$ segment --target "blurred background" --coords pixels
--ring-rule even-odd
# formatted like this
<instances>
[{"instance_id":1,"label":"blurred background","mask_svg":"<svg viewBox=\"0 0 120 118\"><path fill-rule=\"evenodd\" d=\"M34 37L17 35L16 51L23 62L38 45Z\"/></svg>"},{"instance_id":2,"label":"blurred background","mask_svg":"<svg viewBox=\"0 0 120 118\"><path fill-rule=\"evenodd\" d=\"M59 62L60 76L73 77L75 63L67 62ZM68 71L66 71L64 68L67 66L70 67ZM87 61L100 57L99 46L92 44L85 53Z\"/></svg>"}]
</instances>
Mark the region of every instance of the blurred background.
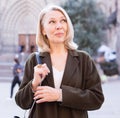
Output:
<instances>
[{"instance_id":1,"label":"blurred background","mask_svg":"<svg viewBox=\"0 0 120 118\"><path fill-rule=\"evenodd\" d=\"M119 78L120 70L120 12L120 0L61 0L0 0L0 93L3 93L0 95L1 103L0 110L0 114L2 114L3 118L12 118L16 115L23 116L24 110L18 108L14 101L14 97L11 99L9 99L10 93L11 83L13 79L13 74L12 74L14 63L14 58L18 58L22 66L24 67L25 62L29 54L37 50L35 38L36 36L37 24L39 13L43 7L50 3L57 4L61 6L66 10L70 17L72 21L74 27L75 33L74 41L79 45L78 49L87 51L91 55L94 60L101 77L102 84L106 99L106 101L100 111L90 113L90 118L107 118L105 117L114 118L118 118L120 114L118 107L120 104L118 100L120 96L117 92L120 88L120 76ZM14 95L19 87L20 86L15 86ZM8 106L8 114L6 111L6 106ZM22 79L22 73L21 76Z\"/></svg>"}]
</instances>

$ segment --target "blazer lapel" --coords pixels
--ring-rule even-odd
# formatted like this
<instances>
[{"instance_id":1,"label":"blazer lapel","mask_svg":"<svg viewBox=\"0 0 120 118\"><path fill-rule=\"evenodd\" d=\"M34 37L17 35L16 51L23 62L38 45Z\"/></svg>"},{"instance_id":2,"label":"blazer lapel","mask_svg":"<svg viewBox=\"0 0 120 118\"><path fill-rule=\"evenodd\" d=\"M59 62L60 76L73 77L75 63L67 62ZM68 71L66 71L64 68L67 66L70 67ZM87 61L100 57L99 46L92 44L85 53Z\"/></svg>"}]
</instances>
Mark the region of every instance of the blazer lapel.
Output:
<instances>
[{"instance_id":1,"label":"blazer lapel","mask_svg":"<svg viewBox=\"0 0 120 118\"><path fill-rule=\"evenodd\" d=\"M79 62L78 57L78 55L76 51L69 51L68 54L67 61L65 69L63 76L62 82L61 85L64 84L64 85L68 84L71 79L73 74L75 74L75 72L77 68Z\"/></svg>"},{"instance_id":2,"label":"blazer lapel","mask_svg":"<svg viewBox=\"0 0 120 118\"><path fill-rule=\"evenodd\" d=\"M48 74L43 82L44 85L48 85L49 86L54 87L54 82L53 78L52 65L50 55L49 53L45 52L43 53L40 54L40 55L42 59L42 63L46 63L49 69L50 69L50 73Z\"/></svg>"}]
</instances>

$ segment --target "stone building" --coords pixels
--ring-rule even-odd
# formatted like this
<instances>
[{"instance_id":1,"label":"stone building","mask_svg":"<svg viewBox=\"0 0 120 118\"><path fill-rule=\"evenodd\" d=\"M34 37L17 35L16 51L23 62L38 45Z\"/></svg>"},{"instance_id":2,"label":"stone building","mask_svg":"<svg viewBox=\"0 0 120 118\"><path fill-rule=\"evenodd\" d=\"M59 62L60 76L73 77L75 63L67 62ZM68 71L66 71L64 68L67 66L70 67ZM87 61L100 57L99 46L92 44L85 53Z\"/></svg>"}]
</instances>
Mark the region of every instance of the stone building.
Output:
<instances>
[{"instance_id":1,"label":"stone building","mask_svg":"<svg viewBox=\"0 0 120 118\"><path fill-rule=\"evenodd\" d=\"M19 49L20 46L24 48L24 51L29 52L34 48L35 44L35 35L37 26L37 22L40 10L46 5L49 3L61 4L59 3L63 1L51 0L14 0L0 0L0 55L6 54L9 53L16 53Z\"/></svg>"},{"instance_id":2,"label":"stone building","mask_svg":"<svg viewBox=\"0 0 120 118\"><path fill-rule=\"evenodd\" d=\"M31 52L35 45L35 38L37 23L38 18L40 10L46 5L49 3L52 3L59 4L65 1L63 0L0 0L0 55L1 57L4 56L8 54L9 56L18 52L19 51L19 47L22 47L25 52ZM116 48L116 44L118 37L119 29L118 22L120 22L120 13L116 12L116 10L117 8L119 12L120 6L120 0L95 0L98 4L103 10L103 12L107 15L108 19L108 23L111 24L111 27L107 29L108 35L108 41L107 41L109 46L114 49ZM12 60L7 59L10 61ZM117 22L116 20L117 18ZM0 60L1 62L1 58Z\"/></svg>"}]
</instances>

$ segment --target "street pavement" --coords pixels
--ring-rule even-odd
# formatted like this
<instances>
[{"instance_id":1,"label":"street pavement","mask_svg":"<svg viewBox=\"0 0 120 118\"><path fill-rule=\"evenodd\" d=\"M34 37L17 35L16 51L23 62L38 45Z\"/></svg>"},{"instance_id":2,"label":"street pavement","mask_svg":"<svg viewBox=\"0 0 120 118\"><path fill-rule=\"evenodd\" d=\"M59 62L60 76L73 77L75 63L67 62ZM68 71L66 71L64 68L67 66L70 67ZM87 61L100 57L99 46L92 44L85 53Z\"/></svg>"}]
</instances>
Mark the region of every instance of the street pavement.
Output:
<instances>
[{"instance_id":1,"label":"street pavement","mask_svg":"<svg viewBox=\"0 0 120 118\"><path fill-rule=\"evenodd\" d=\"M120 88L120 80L112 80L114 81L109 81L103 84L102 85L105 98L105 101L101 108L98 110L93 111L89 111L89 118L120 118L120 92L119 94ZM10 90L11 84L10 82L6 82L0 81L0 118L14 118L14 116L20 116L18 117L23 118L25 111L18 107L15 102L14 98L15 94L18 89L18 87L17 85L14 89L14 94L12 99L9 98L10 94Z\"/></svg>"},{"instance_id":2,"label":"street pavement","mask_svg":"<svg viewBox=\"0 0 120 118\"><path fill-rule=\"evenodd\" d=\"M94 111L90 111L89 114L90 117L88 118L120 118L120 91L119 93L120 89L120 79L116 80L109 81L107 82L102 85L103 89L104 97L105 95L105 100L102 106L99 110Z\"/></svg>"}]
</instances>

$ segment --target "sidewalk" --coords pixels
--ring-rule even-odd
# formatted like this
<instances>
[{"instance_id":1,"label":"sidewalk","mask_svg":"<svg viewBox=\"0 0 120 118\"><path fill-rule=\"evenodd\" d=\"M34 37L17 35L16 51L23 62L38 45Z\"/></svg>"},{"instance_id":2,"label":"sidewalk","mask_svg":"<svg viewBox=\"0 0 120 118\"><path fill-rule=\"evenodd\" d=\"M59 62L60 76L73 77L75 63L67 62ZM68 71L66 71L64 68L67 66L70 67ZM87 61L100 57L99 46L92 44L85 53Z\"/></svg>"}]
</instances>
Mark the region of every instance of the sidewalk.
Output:
<instances>
[{"instance_id":1,"label":"sidewalk","mask_svg":"<svg viewBox=\"0 0 120 118\"><path fill-rule=\"evenodd\" d=\"M9 95L10 97L10 91L11 83L9 82L1 82L0 80L0 94L1 92L0 99L0 114L1 116L0 117L3 118L14 118L14 116L20 116L20 118L23 118L24 110L23 110L16 105L14 98L15 94L18 89L18 87L17 85L14 89L14 94L12 99L10 99Z\"/></svg>"},{"instance_id":2,"label":"sidewalk","mask_svg":"<svg viewBox=\"0 0 120 118\"><path fill-rule=\"evenodd\" d=\"M94 111L90 111L89 113L90 117L88 118L120 118L120 93L119 95L120 91L120 80L117 80L113 81L107 82L102 85L103 86L103 90L105 98L105 100L102 107L101 108L101 109Z\"/></svg>"},{"instance_id":3,"label":"sidewalk","mask_svg":"<svg viewBox=\"0 0 120 118\"><path fill-rule=\"evenodd\" d=\"M102 107L101 108L101 109L94 111L90 111L89 114L89 118L119 118L120 116L120 93L119 95L120 87L120 80L114 80L116 81L107 82L102 85L103 86L103 90L105 97L105 101ZM10 94L10 90L11 84L10 82L2 82L0 81L0 111L1 118L14 118L15 115L20 116L18 117L23 118L23 116L25 112L25 111L18 107L15 102L14 98L11 101L9 98ZM14 90L14 93L13 98L15 95L16 91L18 90L18 86L16 86Z\"/></svg>"}]
</instances>

